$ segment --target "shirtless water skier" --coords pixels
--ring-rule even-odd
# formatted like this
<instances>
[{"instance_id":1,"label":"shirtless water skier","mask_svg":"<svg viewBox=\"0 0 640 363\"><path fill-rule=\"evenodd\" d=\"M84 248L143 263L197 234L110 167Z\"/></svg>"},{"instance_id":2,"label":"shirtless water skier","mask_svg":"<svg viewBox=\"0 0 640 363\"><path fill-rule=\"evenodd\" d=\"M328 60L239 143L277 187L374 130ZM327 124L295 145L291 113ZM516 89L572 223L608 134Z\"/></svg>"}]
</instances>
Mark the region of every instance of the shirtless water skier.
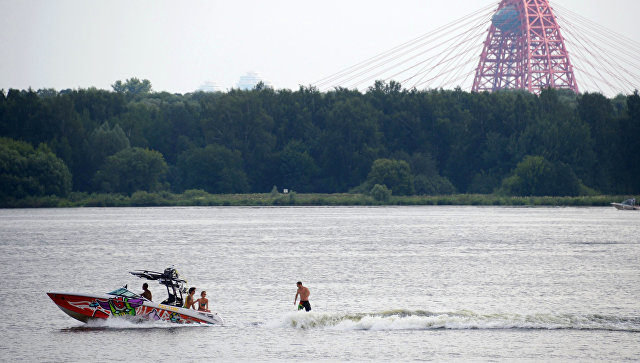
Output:
<instances>
[{"instance_id":1,"label":"shirtless water skier","mask_svg":"<svg viewBox=\"0 0 640 363\"><path fill-rule=\"evenodd\" d=\"M298 310L302 310L304 308L307 312L311 310L311 307L309 301L310 292L308 288L303 286L302 282L298 281L297 284L297 291L294 300L294 305L296 305L296 300L297 302L298 295L300 295L300 301L298 305Z\"/></svg>"}]
</instances>

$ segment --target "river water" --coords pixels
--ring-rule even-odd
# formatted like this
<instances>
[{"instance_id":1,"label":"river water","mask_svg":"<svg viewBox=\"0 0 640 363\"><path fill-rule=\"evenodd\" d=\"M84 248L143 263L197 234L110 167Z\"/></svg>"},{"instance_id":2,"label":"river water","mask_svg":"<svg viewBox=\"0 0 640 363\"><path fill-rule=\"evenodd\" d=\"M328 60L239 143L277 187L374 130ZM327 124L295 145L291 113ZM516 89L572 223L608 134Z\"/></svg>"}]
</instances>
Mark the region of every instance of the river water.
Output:
<instances>
[{"instance_id":1,"label":"river water","mask_svg":"<svg viewBox=\"0 0 640 363\"><path fill-rule=\"evenodd\" d=\"M4 282L0 294L4 315L0 322L0 356L3 361L257 361L399 361L422 360L445 361L632 361L640 357L640 213L604 208L424 207L355 207L253 208L245 207L32 209L0 210L0 271ZM225 326L180 326L168 323L135 324L123 319L87 325L68 317L44 294L48 291L104 293L126 284L139 293L143 282L127 273L136 269L161 270L172 265L199 291L206 288L211 307L225 319ZM293 303L298 279L311 290L312 312L297 312ZM160 285L150 284L156 301L165 298Z\"/></svg>"}]
</instances>

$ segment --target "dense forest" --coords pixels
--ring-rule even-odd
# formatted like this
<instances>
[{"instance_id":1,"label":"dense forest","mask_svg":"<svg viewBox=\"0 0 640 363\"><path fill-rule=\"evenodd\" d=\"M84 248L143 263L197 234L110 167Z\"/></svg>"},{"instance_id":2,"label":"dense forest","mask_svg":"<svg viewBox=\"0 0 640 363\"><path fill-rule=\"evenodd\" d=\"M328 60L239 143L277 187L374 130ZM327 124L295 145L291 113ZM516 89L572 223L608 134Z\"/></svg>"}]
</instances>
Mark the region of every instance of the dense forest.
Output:
<instances>
[{"instance_id":1,"label":"dense forest","mask_svg":"<svg viewBox=\"0 0 640 363\"><path fill-rule=\"evenodd\" d=\"M437 195L455 193L503 193L507 195L541 195L630 194L640 192L640 96L636 93L611 99L592 93L578 94L550 89L536 95L521 91L470 93L459 90L408 90L393 82L378 82L365 92L341 88L323 93L312 87L276 90L260 85L251 91L231 90L227 92L176 94L152 91L151 82L134 78L114 83L112 91L93 89L63 90L0 90L0 196L2 200L49 195L67 196L71 191L132 194L137 191L167 191L178 193L193 189L214 193L269 192L275 186L303 193L379 192L381 187L397 195Z\"/></svg>"}]
</instances>

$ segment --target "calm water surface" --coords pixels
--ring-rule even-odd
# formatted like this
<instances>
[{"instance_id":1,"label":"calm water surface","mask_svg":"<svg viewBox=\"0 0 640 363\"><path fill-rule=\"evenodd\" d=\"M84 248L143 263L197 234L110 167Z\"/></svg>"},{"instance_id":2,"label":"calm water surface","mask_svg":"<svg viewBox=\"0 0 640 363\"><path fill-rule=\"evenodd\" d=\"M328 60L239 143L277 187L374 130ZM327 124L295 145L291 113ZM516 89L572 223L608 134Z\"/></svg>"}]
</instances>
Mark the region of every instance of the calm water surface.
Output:
<instances>
[{"instance_id":1,"label":"calm water surface","mask_svg":"<svg viewBox=\"0 0 640 363\"><path fill-rule=\"evenodd\" d=\"M637 360L640 356L640 213L616 211L612 208L545 208L437 207L323 208L109 208L0 210L0 270L4 285L0 297L5 314L0 323L0 357L4 361L272 361L356 360L515 361L610 361ZM124 320L85 325L63 314L44 293L50 291L105 293L125 284L138 292L143 281L127 273L137 269L161 270L173 264L193 287L207 290L212 309L226 319L225 326L180 326L164 323L134 324ZM293 302L298 279L311 289L312 313L296 312ZM165 298L160 285L150 284L156 301Z\"/></svg>"}]
</instances>

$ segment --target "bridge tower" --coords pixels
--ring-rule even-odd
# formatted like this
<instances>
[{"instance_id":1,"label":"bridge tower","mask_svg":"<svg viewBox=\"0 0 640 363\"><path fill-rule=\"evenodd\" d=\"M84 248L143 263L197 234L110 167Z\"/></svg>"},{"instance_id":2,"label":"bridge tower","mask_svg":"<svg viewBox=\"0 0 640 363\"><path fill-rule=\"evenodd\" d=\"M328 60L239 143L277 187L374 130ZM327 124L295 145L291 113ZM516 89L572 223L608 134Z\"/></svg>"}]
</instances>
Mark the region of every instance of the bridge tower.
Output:
<instances>
[{"instance_id":1,"label":"bridge tower","mask_svg":"<svg viewBox=\"0 0 640 363\"><path fill-rule=\"evenodd\" d=\"M494 14L475 75L472 90L476 92L487 91L491 92L502 89L523 89L533 93L538 93L545 88L570 89L578 94L578 87L565 43L555 16L548 0L502 0Z\"/></svg>"}]
</instances>

